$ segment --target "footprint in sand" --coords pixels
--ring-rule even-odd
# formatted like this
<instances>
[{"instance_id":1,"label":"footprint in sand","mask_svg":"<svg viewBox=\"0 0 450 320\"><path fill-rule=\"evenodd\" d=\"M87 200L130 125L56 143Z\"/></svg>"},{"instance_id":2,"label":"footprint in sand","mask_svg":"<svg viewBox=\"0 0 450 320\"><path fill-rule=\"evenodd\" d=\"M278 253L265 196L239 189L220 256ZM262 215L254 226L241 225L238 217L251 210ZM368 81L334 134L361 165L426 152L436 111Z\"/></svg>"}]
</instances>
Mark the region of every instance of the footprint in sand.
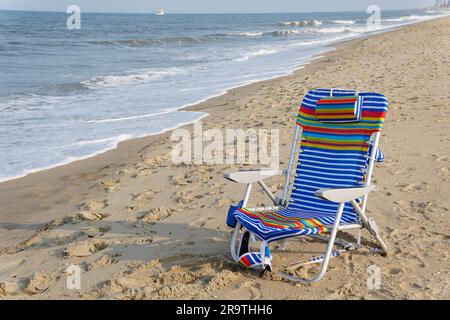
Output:
<instances>
[{"instance_id":1,"label":"footprint in sand","mask_svg":"<svg viewBox=\"0 0 450 320\"><path fill-rule=\"evenodd\" d=\"M446 167L443 167L439 169L439 173L442 175L450 175L450 169Z\"/></svg>"},{"instance_id":2,"label":"footprint in sand","mask_svg":"<svg viewBox=\"0 0 450 320\"><path fill-rule=\"evenodd\" d=\"M26 280L27 285L24 289L24 292L31 295L41 293L46 291L47 290L56 283L59 278L58 276L51 276L45 275L39 272L36 272L33 276Z\"/></svg>"},{"instance_id":3,"label":"footprint in sand","mask_svg":"<svg viewBox=\"0 0 450 320\"><path fill-rule=\"evenodd\" d=\"M260 284L250 282L249 280L242 285L242 287L248 289L250 292L250 300L257 300L262 298L262 292L260 288L261 287Z\"/></svg>"},{"instance_id":4,"label":"footprint in sand","mask_svg":"<svg viewBox=\"0 0 450 320\"><path fill-rule=\"evenodd\" d=\"M120 179L109 179L111 180L100 181L100 183L103 187L105 191L110 192L118 191L120 188Z\"/></svg>"},{"instance_id":5,"label":"footprint in sand","mask_svg":"<svg viewBox=\"0 0 450 320\"><path fill-rule=\"evenodd\" d=\"M171 179L173 185L178 186L185 186L189 184L193 183L193 178L187 174L177 174L179 175L172 176Z\"/></svg>"},{"instance_id":6,"label":"footprint in sand","mask_svg":"<svg viewBox=\"0 0 450 320\"><path fill-rule=\"evenodd\" d=\"M150 189L146 190L142 193L134 193L131 195L132 201L150 201L154 198L156 194L161 193L161 190L153 190Z\"/></svg>"},{"instance_id":7,"label":"footprint in sand","mask_svg":"<svg viewBox=\"0 0 450 320\"><path fill-rule=\"evenodd\" d=\"M151 157L143 156L147 159L143 160L143 162L145 165L154 166L154 168L161 167L161 165L171 159L171 155L172 154L168 153L167 154Z\"/></svg>"},{"instance_id":8,"label":"footprint in sand","mask_svg":"<svg viewBox=\"0 0 450 320\"><path fill-rule=\"evenodd\" d=\"M130 173L131 171L129 169L125 168L123 169L121 169L116 172L117 174L121 175L125 175Z\"/></svg>"},{"instance_id":9,"label":"footprint in sand","mask_svg":"<svg viewBox=\"0 0 450 320\"><path fill-rule=\"evenodd\" d=\"M109 214L98 212L79 212L76 217L80 219L80 220L89 221L95 221L102 220L108 217L109 215Z\"/></svg>"},{"instance_id":10,"label":"footprint in sand","mask_svg":"<svg viewBox=\"0 0 450 320\"><path fill-rule=\"evenodd\" d=\"M229 206L231 203L232 202L228 199L224 198L221 198L217 200L215 205L217 209L218 208L221 208Z\"/></svg>"},{"instance_id":11,"label":"footprint in sand","mask_svg":"<svg viewBox=\"0 0 450 320\"><path fill-rule=\"evenodd\" d=\"M151 238L140 238L142 239L138 239L134 242L137 244L142 245L149 244L153 242L153 239Z\"/></svg>"},{"instance_id":12,"label":"footprint in sand","mask_svg":"<svg viewBox=\"0 0 450 320\"><path fill-rule=\"evenodd\" d=\"M44 245L49 247L66 245L73 242L74 241L80 236L80 233L76 233L73 235L68 236L63 234L58 234L53 237L49 239L47 239L40 245Z\"/></svg>"},{"instance_id":13,"label":"footprint in sand","mask_svg":"<svg viewBox=\"0 0 450 320\"><path fill-rule=\"evenodd\" d=\"M435 214L435 216L440 213L441 217L449 211L448 207L439 203L433 202L421 202L417 204L418 210L420 213L427 214Z\"/></svg>"},{"instance_id":14,"label":"footprint in sand","mask_svg":"<svg viewBox=\"0 0 450 320\"><path fill-rule=\"evenodd\" d=\"M400 242L414 238L417 233L417 229L414 227L410 227L412 228L402 229L393 229L389 228L388 230L389 237L395 241Z\"/></svg>"},{"instance_id":15,"label":"footprint in sand","mask_svg":"<svg viewBox=\"0 0 450 320\"><path fill-rule=\"evenodd\" d=\"M415 250L411 250L413 251L401 251L398 255L399 258L405 261L409 261L409 262L413 263L413 260L415 260L417 264L417 266L421 268L424 268L429 265L428 264L424 258ZM415 267L411 265L410 267L413 268Z\"/></svg>"},{"instance_id":16,"label":"footprint in sand","mask_svg":"<svg viewBox=\"0 0 450 320\"><path fill-rule=\"evenodd\" d=\"M130 222L135 222L134 226L137 227L144 227L146 223L147 224L153 224L158 221L166 219L171 216L174 211L175 210L164 207L160 207L156 208L152 208L146 211L139 213L137 217L135 219L131 219Z\"/></svg>"},{"instance_id":17,"label":"footprint in sand","mask_svg":"<svg viewBox=\"0 0 450 320\"><path fill-rule=\"evenodd\" d=\"M413 202L411 201L404 200L394 201L393 212L407 212L411 211L413 206Z\"/></svg>"},{"instance_id":18,"label":"footprint in sand","mask_svg":"<svg viewBox=\"0 0 450 320\"><path fill-rule=\"evenodd\" d=\"M448 156L440 156L436 158L435 161L440 162L448 162L449 158Z\"/></svg>"},{"instance_id":19,"label":"footprint in sand","mask_svg":"<svg viewBox=\"0 0 450 320\"><path fill-rule=\"evenodd\" d=\"M201 218L197 220L196 220L189 224L190 226L199 227L204 227L206 225L207 221L214 219L211 217L207 217L209 218Z\"/></svg>"},{"instance_id":20,"label":"footprint in sand","mask_svg":"<svg viewBox=\"0 0 450 320\"><path fill-rule=\"evenodd\" d=\"M73 245L66 248L63 253L65 257L86 257L91 255L99 251L103 250L108 246L106 242L101 240L96 239L94 240L87 240Z\"/></svg>"},{"instance_id":21,"label":"footprint in sand","mask_svg":"<svg viewBox=\"0 0 450 320\"><path fill-rule=\"evenodd\" d=\"M100 236L110 231L112 227L108 226L101 226L99 227L91 227L83 228L81 232L91 238L95 237L96 236Z\"/></svg>"},{"instance_id":22,"label":"footprint in sand","mask_svg":"<svg viewBox=\"0 0 450 320\"><path fill-rule=\"evenodd\" d=\"M428 186L428 183L424 182L416 182L406 186L403 190L403 191L410 192L414 192L418 193L422 192L426 190Z\"/></svg>"},{"instance_id":23,"label":"footprint in sand","mask_svg":"<svg viewBox=\"0 0 450 320\"><path fill-rule=\"evenodd\" d=\"M160 189L155 191L149 189L141 193L132 193L131 196L131 203L127 208L134 211L139 209L151 202L157 194L161 193Z\"/></svg>"},{"instance_id":24,"label":"footprint in sand","mask_svg":"<svg viewBox=\"0 0 450 320\"><path fill-rule=\"evenodd\" d=\"M7 281L3 281L5 282L0 282L0 297L5 297L17 295L21 293L22 288L19 283Z\"/></svg>"},{"instance_id":25,"label":"footprint in sand","mask_svg":"<svg viewBox=\"0 0 450 320\"><path fill-rule=\"evenodd\" d=\"M65 217L61 218L55 219L50 222L45 224L37 229L29 238L15 245L5 248L4 252L8 254L14 254L24 250L37 244L41 242L44 244L50 244L54 241L62 240L64 243L68 243L65 241L70 241L74 240L77 236L60 236L58 235L49 240L43 240L44 236L50 231L64 224L69 223L78 223L79 221L73 217Z\"/></svg>"},{"instance_id":26,"label":"footprint in sand","mask_svg":"<svg viewBox=\"0 0 450 320\"><path fill-rule=\"evenodd\" d=\"M195 197L192 193L192 191L190 190L185 190L175 193L175 197L177 202L181 204L188 204L194 201Z\"/></svg>"},{"instance_id":27,"label":"footprint in sand","mask_svg":"<svg viewBox=\"0 0 450 320\"><path fill-rule=\"evenodd\" d=\"M85 202L79 206L80 210L83 211L90 212L95 211L99 211L105 208L108 204L107 200L100 201L96 200L90 200L86 202Z\"/></svg>"},{"instance_id":28,"label":"footprint in sand","mask_svg":"<svg viewBox=\"0 0 450 320\"><path fill-rule=\"evenodd\" d=\"M200 227L201 227L205 226L207 219L202 218L197 220L196 220L191 223L189 223L189 226Z\"/></svg>"},{"instance_id":29,"label":"footprint in sand","mask_svg":"<svg viewBox=\"0 0 450 320\"><path fill-rule=\"evenodd\" d=\"M68 216L61 218L56 219L51 222L52 227L54 227L70 223L71 224L77 224L83 221L97 221L102 220L110 216L102 210L108 206L107 200L99 201L95 200L91 200L84 203L79 206L80 210L76 216Z\"/></svg>"},{"instance_id":30,"label":"footprint in sand","mask_svg":"<svg viewBox=\"0 0 450 320\"><path fill-rule=\"evenodd\" d=\"M146 177L151 175L157 172L157 170L156 169L144 168L136 168L136 172L130 176L134 178L142 177Z\"/></svg>"},{"instance_id":31,"label":"footprint in sand","mask_svg":"<svg viewBox=\"0 0 450 320\"><path fill-rule=\"evenodd\" d=\"M103 255L102 257L95 261L86 265L86 271L88 271L98 267L105 267L118 263L118 261L117 256L113 255L114 256L107 255Z\"/></svg>"},{"instance_id":32,"label":"footprint in sand","mask_svg":"<svg viewBox=\"0 0 450 320\"><path fill-rule=\"evenodd\" d=\"M393 267L395 268L390 268L389 271L390 274L393 275L397 275L401 273L402 273L402 269L400 268Z\"/></svg>"}]
</instances>

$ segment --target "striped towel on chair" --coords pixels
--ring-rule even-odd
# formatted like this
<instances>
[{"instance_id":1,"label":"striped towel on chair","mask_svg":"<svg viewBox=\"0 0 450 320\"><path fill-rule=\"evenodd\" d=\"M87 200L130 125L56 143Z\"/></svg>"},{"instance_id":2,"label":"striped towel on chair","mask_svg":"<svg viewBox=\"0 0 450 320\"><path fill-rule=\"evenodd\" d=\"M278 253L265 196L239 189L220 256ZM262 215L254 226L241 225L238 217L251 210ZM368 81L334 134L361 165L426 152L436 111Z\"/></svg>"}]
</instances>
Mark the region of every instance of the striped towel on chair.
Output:
<instances>
[{"instance_id":1,"label":"striped towel on chair","mask_svg":"<svg viewBox=\"0 0 450 320\"><path fill-rule=\"evenodd\" d=\"M326 97L322 98L317 101L316 110L316 117L318 121L323 122L338 122L343 123L356 122L360 120L361 115L362 97L354 96L345 96L343 97Z\"/></svg>"}]
</instances>

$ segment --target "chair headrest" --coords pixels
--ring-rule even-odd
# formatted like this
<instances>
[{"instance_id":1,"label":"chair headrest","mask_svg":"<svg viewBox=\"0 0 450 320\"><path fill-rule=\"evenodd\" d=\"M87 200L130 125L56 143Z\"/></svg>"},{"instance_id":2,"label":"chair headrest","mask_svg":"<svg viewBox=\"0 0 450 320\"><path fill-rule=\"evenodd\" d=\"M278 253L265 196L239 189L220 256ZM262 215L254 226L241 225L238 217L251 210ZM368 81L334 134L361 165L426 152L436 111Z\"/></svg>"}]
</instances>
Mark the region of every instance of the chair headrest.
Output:
<instances>
[{"instance_id":1,"label":"chair headrest","mask_svg":"<svg viewBox=\"0 0 450 320\"><path fill-rule=\"evenodd\" d=\"M360 121L361 117L361 113L363 102L363 97L359 96L339 96L337 97L323 97L318 100L316 106L315 111L316 119L321 122L328 123L351 123Z\"/></svg>"},{"instance_id":2,"label":"chair headrest","mask_svg":"<svg viewBox=\"0 0 450 320\"><path fill-rule=\"evenodd\" d=\"M388 101L384 95L376 92L357 92L354 90L332 89L320 88L311 90L306 94L302 102L297 116L296 123L302 127L306 131L326 133L328 134L343 133L369 135L382 129L388 110ZM318 120L316 116L316 107L319 100L326 98L350 97L354 98L356 96L364 98L361 103L360 120L347 123L331 122L325 123Z\"/></svg>"}]
</instances>

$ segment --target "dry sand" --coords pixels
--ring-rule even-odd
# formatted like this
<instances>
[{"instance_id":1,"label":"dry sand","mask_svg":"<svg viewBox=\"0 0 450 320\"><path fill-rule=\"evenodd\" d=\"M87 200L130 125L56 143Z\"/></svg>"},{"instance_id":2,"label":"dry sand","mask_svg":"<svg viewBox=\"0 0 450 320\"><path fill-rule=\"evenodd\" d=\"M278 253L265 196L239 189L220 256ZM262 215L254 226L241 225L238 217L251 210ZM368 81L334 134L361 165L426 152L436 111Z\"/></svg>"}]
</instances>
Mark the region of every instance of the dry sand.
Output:
<instances>
[{"instance_id":1,"label":"dry sand","mask_svg":"<svg viewBox=\"0 0 450 320\"><path fill-rule=\"evenodd\" d=\"M0 297L15 299L71 298L94 299L238 298L243 299L375 299L384 298L441 299L450 298L449 250L450 246L449 201L450 143L450 18L442 18L363 39L341 44L333 51L290 76L262 82L232 90L226 95L212 99L190 109L208 112L210 116L204 120L204 128L280 128L281 146L281 165L285 167L298 105L308 89L330 86L382 92L390 99L390 109L380 144L387 160L375 169L374 181L378 188L371 196L368 206L369 214L376 218L381 232L391 250L390 256L386 258L362 250L333 259L328 273L319 284L296 286L271 274L260 278L256 272L243 270L227 261L230 229L224 224L228 205L242 199L243 187L223 180L222 172L236 170L239 166L173 165L170 156L172 145L169 133L123 142L115 149L95 157L0 184ZM323 244L291 241L287 252L275 254L275 264L300 259L303 253L316 253L323 249ZM73 264L81 267L81 289L70 290L66 288L67 267ZM381 290L369 290L367 268L372 265L379 267L381 272ZM268 203L264 195L255 188L252 204ZM281 188L281 178L270 180L270 187L275 191Z\"/></svg>"}]
</instances>

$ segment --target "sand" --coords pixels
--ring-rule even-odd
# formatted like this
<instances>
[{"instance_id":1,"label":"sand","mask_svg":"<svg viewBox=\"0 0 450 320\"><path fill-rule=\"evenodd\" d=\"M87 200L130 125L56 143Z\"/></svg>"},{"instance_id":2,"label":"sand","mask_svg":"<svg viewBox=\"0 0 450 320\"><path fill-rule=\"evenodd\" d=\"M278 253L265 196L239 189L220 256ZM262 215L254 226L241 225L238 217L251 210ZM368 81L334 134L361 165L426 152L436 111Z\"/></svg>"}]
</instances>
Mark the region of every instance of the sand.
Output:
<instances>
[{"instance_id":1,"label":"sand","mask_svg":"<svg viewBox=\"0 0 450 320\"><path fill-rule=\"evenodd\" d=\"M115 149L97 156L0 184L0 298L12 299L289 299L450 299L449 250L450 246L449 201L450 143L450 18L441 18L389 32L337 45L336 49L289 76L230 90L226 95L212 99L186 110L206 112L211 115L203 120L203 128L275 128L280 130L280 166L286 166L296 112L303 96L309 89L329 86L383 92L390 101L390 109L382 136L381 146L387 161L375 168L374 179L377 189L369 198L368 211L377 221L381 233L390 248L390 254L387 258L362 250L334 258L325 277L320 283L300 286L282 280L274 273L259 277L257 272L244 270L229 261L230 230L224 223L229 204L242 199L243 187L224 180L223 173L250 166L228 165L176 165L172 163L170 133L123 142ZM287 252L275 252L275 266L322 251L323 244L306 241L290 241ZM67 280L74 264L81 273L81 288L68 289ZM381 271L381 287L372 291L366 286L374 266ZM250 201L252 205L270 204L256 187ZM281 178L272 178L268 183L274 192L281 188ZM299 272L305 276L318 268L312 267ZM368 242L373 240L365 233Z\"/></svg>"}]
</instances>

